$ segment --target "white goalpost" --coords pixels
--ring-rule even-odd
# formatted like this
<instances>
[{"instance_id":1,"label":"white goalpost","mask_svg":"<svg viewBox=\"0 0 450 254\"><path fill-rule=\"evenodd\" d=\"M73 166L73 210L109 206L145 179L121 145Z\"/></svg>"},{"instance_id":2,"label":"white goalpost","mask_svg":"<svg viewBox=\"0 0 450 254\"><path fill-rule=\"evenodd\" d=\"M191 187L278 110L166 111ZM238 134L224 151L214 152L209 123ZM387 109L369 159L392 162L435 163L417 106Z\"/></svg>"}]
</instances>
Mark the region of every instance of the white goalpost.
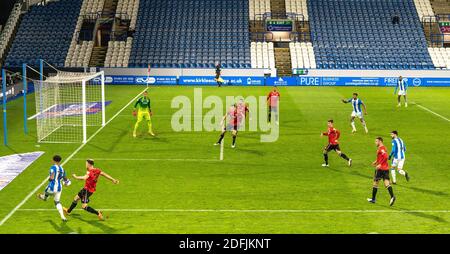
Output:
<instances>
[{"instance_id":1,"label":"white goalpost","mask_svg":"<svg viewBox=\"0 0 450 254\"><path fill-rule=\"evenodd\" d=\"M39 143L86 143L90 134L94 133L98 126L104 126L106 121L105 108L107 103L105 99L104 72L92 73L80 73L57 71L56 75L51 77L47 77L42 81L35 81L35 91L36 113L31 119L35 118L37 123L37 138Z\"/></svg>"}]
</instances>

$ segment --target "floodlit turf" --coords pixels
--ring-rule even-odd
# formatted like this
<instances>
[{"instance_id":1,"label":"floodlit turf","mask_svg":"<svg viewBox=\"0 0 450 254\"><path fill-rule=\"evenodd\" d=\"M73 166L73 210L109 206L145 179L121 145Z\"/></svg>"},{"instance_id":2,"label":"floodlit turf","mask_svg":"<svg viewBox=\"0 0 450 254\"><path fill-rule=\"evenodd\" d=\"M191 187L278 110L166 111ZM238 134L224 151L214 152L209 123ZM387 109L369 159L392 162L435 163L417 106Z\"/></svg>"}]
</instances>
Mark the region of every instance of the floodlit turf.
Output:
<instances>
[{"instance_id":1,"label":"floodlit turf","mask_svg":"<svg viewBox=\"0 0 450 254\"><path fill-rule=\"evenodd\" d=\"M430 113L411 102L415 102L445 117L450 118L450 90L442 88L411 88L409 92L410 104L408 108L397 108L393 88L363 88L303 87L281 88L280 139L274 143L260 143L260 132L240 132L235 150L230 148L231 138L229 134L225 137L224 161L219 161L219 147L212 146L220 134L216 132L173 132L171 126L171 115L177 110L170 107L172 99L180 94L193 98L193 87L153 87L150 92L154 114L153 122L157 137L143 136L133 139L132 134L133 119L130 106L113 120L65 165L66 172L84 174L84 159L95 158L98 166L121 181L117 186L103 178L99 181L97 193L92 196L90 206L106 210L107 220L99 222L95 216L81 210L75 210L67 223L61 223L52 201L42 202L33 196L0 227L0 233L418 233L450 233L450 178L448 129L450 122ZM9 138L10 144L8 148L0 146L1 156L21 152L46 151L43 156L0 192L0 220L9 214L47 175L51 157L56 152L67 158L80 144L36 144L35 122L30 122L30 134L26 137L22 132L21 99L8 104ZM399 184L393 187L398 200L393 208L389 207L387 190L380 187L377 204L369 204L365 199L370 197L373 171L371 164L376 154L374 139L378 136L384 137L390 151L389 131L397 129L408 149L405 169L411 173L411 182L407 183L401 176L397 176ZM322 149L327 143L326 137L321 138L320 133L326 130L326 120L334 118L337 128L342 131L341 149L355 161L351 169L335 154L330 154L330 168L322 168ZM368 107L367 121L370 133L365 135L357 122L358 133L350 134L349 117L352 107L339 101L343 98L349 98L355 90ZM144 88L139 86L107 86L107 99L112 101L107 113L108 120ZM204 87L202 96L217 95L223 98L228 95L267 95L270 87ZM73 180L73 185L63 189L62 202L66 207L84 183ZM30 95L29 114L33 113L34 98Z\"/></svg>"}]
</instances>

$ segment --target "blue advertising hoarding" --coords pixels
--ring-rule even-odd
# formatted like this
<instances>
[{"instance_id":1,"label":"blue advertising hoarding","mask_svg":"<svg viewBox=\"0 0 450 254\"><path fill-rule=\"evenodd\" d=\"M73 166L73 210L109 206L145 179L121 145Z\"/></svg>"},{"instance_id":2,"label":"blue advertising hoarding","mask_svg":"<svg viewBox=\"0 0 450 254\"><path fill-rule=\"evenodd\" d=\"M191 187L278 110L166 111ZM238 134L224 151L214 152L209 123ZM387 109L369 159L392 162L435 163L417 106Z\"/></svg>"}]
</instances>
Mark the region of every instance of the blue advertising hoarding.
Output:
<instances>
[{"instance_id":1,"label":"blue advertising hoarding","mask_svg":"<svg viewBox=\"0 0 450 254\"><path fill-rule=\"evenodd\" d=\"M374 87L396 86L398 79L395 77L328 77L310 76L288 77L267 77L231 76L229 77L221 77L225 80L225 85L240 86L328 86L370 86ZM217 84L213 76L182 76L178 78L174 76L105 76L105 84L126 85L182 85L187 86L191 85L206 86L216 86ZM431 78L404 77L409 87L450 87L450 77Z\"/></svg>"},{"instance_id":2,"label":"blue advertising hoarding","mask_svg":"<svg viewBox=\"0 0 450 254\"><path fill-rule=\"evenodd\" d=\"M264 86L265 82L264 83L265 77L249 77L237 76L235 77L229 76L225 77L222 77L226 85L239 86ZM204 76L181 76L178 83L180 85L218 85L214 77Z\"/></svg>"},{"instance_id":3,"label":"blue advertising hoarding","mask_svg":"<svg viewBox=\"0 0 450 254\"><path fill-rule=\"evenodd\" d=\"M105 76L105 84L126 85L147 85L145 84L154 85L177 85L177 77L175 76L120 76Z\"/></svg>"}]
</instances>

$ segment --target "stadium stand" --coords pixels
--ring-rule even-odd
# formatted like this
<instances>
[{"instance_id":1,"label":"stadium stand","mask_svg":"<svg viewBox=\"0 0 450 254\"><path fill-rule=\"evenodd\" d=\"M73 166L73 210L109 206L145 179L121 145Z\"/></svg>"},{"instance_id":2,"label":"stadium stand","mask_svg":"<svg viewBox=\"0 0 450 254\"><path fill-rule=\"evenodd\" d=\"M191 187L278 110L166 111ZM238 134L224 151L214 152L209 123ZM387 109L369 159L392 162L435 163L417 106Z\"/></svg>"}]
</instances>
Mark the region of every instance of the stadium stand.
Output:
<instances>
[{"instance_id":1,"label":"stadium stand","mask_svg":"<svg viewBox=\"0 0 450 254\"><path fill-rule=\"evenodd\" d=\"M430 16L434 16L434 13L431 4L429 0L414 0L415 6L419 16L419 18L422 22L424 16L425 17Z\"/></svg>"},{"instance_id":2,"label":"stadium stand","mask_svg":"<svg viewBox=\"0 0 450 254\"><path fill-rule=\"evenodd\" d=\"M5 52L7 48L10 43L11 39L19 21L21 13L22 4L20 3L16 3L12 9L8 19L5 24L3 29L1 30L0 39L0 59L1 61L4 57Z\"/></svg>"},{"instance_id":3,"label":"stadium stand","mask_svg":"<svg viewBox=\"0 0 450 254\"><path fill-rule=\"evenodd\" d=\"M450 48L428 48L430 55L436 68L443 69L450 69Z\"/></svg>"},{"instance_id":4,"label":"stadium stand","mask_svg":"<svg viewBox=\"0 0 450 254\"><path fill-rule=\"evenodd\" d=\"M68 53L65 62L65 67L87 67L89 64L89 62L93 48L94 42L92 41L81 40L79 38L85 16L89 14L95 14L101 11L103 7L104 0L83 0L83 2L79 14L77 22Z\"/></svg>"},{"instance_id":5,"label":"stadium stand","mask_svg":"<svg viewBox=\"0 0 450 254\"><path fill-rule=\"evenodd\" d=\"M435 14L450 14L450 0L430 0L433 10Z\"/></svg>"},{"instance_id":6,"label":"stadium stand","mask_svg":"<svg viewBox=\"0 0 450 254\"><path fill-rule=\"evenodd\" d=\"M261 19L262 19L262 15L263 15L266 13L270 13L271 11L271 4L270 0L249 0L249 14L250 20Z\"/></svg>"},{"instance_id":7,"label":"stadium stand","mask_svg":"<svg viewBox=\"0 0 450 254\"><path fill-rule=\"evenodd\" d=\"M213 68L216 62L221 62L224 68L251 68L249 29L249 0L171 0L163 1L149 0L140 2L138 18L129 63L130 67L142 67L150 64L152 68L162 67L201 68Z\"/></svg>"},{"instance_id":8,"label":"stadium stand","mask_svg":"<svg viewBox=\"0 0 450 254\"><path fill-rule=\"evenodd\" d=\"M129 63L133 39L134 38L130 36L125 38L118 38L117 40L109 41L105 61L105 67L127 67ZM135 29L138 15L139 4L139 0L119 0L116 12L116 17L125 20L130 19L129 29L133 31Z\"/></svg>"},{"instance_id":9,"label":"stadium stand","mask_svg":"<svg viewBox=\"0 0 450 254\"><path fill-rule=\"evenodd\" d=\"M10 51L6 59L6 66L19 67L24 63L37 66L39 63L39 59L44 59L58 67L63 67L76 25L82 2L81 0L62 0L55 2L51 2L44 6L33 6L27 14L25 14L15 37Z\"/></svg>"},{"instance_id":10,"label":"stadium stand","mask_svg":"<svg viewBox=\"0 0 450 254\"><path fill-rule=\"evenodd\" d=\"M274 46L272 42L252 42L251 45L251 67L254 68L258 68L271 69L275 68Z\"/></svg>"},{"instance_id":11,"label":"stadium stand","mask_svg":"<svg viewBox=\"0 0 450 254\"><path fill-rule=\"evenodd\" d=\"M312 43L308 42L297 42L295 43L290 43L291 60L292 64L292 68L310 68L314 69L317 67L316 64Z\"/></svg>"},{"instance_id":12,"label":"stadium stand","mask_svg":"<svg viewBox=\"0 0 450 254\"><path fill-rule=\"evenodd\" d=\"M307 4L307 0L285 0L286 4L286 12L289 13L302 14L306 22L309 18Z\"/></svg>"},{"instance_id":13,"label":"stadium stand","mask_svg":"<svg viewBox=\"0 0 450 254\"><path fill-rule=\"evenodd\" d=\"M308 5L309 18L313 45L316 58L317 68L324 69L433 69L434 65L428 52L425 36L413 1L409 0L370 1L352 0L341 1L333 0L309 0ZM400 24L393 24L392 20L393 16L399 16Z\"/></svg>"}]
</instances>

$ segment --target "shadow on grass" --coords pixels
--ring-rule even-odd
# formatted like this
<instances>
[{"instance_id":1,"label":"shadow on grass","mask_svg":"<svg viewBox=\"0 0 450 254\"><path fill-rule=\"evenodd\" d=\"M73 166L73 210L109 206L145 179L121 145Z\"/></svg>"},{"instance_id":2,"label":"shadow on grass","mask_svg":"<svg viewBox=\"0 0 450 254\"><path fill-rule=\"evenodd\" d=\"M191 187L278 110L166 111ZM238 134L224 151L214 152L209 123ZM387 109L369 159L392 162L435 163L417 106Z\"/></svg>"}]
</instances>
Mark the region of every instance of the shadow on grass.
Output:
<instances>
[{"instance_id":1,"label":"shadow on grass","mask_svg":"<svg viewBox=\"0 0 450 254\"><path fill-rule=\"evenodd\" d=\"M396 208L394 204L394 207L393 207L382 205L382 206L387 208L396 210L401 211L407 214L422 218L432 220L441 223L448 223L446 220L441 217L435 215L429 214L433 212L425 213L426 212L413 211L409 209L401 208Z\"/></svg>"},{"instance_id":2,"label":"shadow on grass","mask_svg":"<svg viewBox=\"0 0 450 254\"><path fill-rule=\"evenodd\" d=\"M48 220L45 222L47 222L57 231L63 234L68 234L75 233L75 231L71 228L68 226L68 222L63 222L61 221L59 225L53 221L52 220Z\"/></svg>"},{"instance_id":3,"label":"shadow on grass","mask_svg":"<svg viewBox=\"0 0 450 254\"><path fill-rule=\"evenodd\" d=\"M245 153L252 154L260 156L264 156L266 153L259 150L255 150L257 149L253 150L249 149L238 148L238 151L241 152Z\"/></svg>"},{"instance_id":4,"label":"shadow on grass","mask_svg":"<svg viewBox=\"0 0 450 254\"><path fill-rule=\"evenodd\" d=\"M449 196L449 194L445 192L441 191L437 191L431 190L426 189L412 186L405 185L401 185L399 184L397 185L408 189L419 192L433 195L441 197L445 197Z\"/></svg>"},{"instance_id":5,"label":"shadow on grass","mask_svg":"<svg viewBox=\"0 0 450 254\"><path fill-rule=\"evenodd\" d=\"M120 134L116 136L119 137L115 140L117 141L112 142L112 145L108 148L103 147L105 146L100 146L96 145L93 143L90 144L91 147L94 147L99 150L110 153L114 151L117 145L121 143L121 141L128 133L127 131L123 130L121 130Z\"/></svg>"},{"instance_id":6,"label":"shadow on grass","mask_svg":"<svg viewBox=\"0 0 450 254\"><path fill-rule=\"evenodd\" d=\"M128 229L133 227L131 226L129 226L119 229L114 228L107 225L107 221L99 221L95 215L90 214L88 214L93 216L93 219L85 219L79 214L73 214L71 217L80 221L88 224L95 227L100 229L103 233L110 234L116 234L119 232L117 231Z\"/></svg>"}]
</instances>

